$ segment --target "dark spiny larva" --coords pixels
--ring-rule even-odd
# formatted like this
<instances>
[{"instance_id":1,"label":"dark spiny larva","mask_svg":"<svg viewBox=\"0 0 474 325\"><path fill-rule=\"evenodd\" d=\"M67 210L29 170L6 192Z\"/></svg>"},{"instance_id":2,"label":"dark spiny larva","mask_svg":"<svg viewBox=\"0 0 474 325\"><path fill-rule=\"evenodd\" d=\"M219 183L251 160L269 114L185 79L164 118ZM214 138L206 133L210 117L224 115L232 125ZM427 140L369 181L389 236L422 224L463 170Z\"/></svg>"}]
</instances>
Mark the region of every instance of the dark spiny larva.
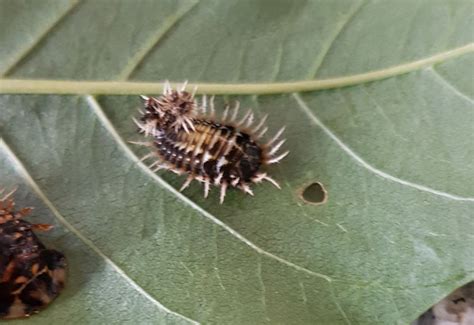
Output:
<instances>
[{"instance_id":1,"label":"dark spiny larva","mask_svg":"<svg viewBox=\"0 0 474 325\"><path fill-rule=\"evenodd\" d=\"M48 249L42 244L32 230L47 231L53 226L42 224L33 224L21 219L30 212L32 208L26 208L16 211L14 209L14 201L10 198L12 191L0 199L0 319L9 319L27 317L49 304L59 293L64 286L66 262L64 255L56 250ZM5 191L0 190L0 196Z\"/></svg>"},{"instance_id":2,"label":"dark spiny larva","mask_svg":"<svg viewBox=\"0 0 474 325\"><path fill-rule=\"evenodd\" d=\"M211 185L221 186L220 202L223 202L227 188L232 187L240 189L248 194L253 195L250 185L266 180L280 188L277 182L261 171L261 167L278 162L287 155L288 151L279 155L275 154L286 140L277 141L285 129L281 128L271 140L264 144L257 142L268 129L264 125L266 116L256 125L252 127L254 116L250 110L238 121L238 102L229 118L229 107L226 108L221 118L216 118L212 96L210 102L210 114L207 116L207 101L204 95L200 106L195 99L194 95L185 91L186 84L178 90L173 90L167 82L164 88L163 95L157 98L142 96L145 110L142 112L141 121L135 120L140 132L153 139L148 142L132 142L141 145L152 147L151 152L142 159L155 158L150 167L155 171L162 169L167 169L179 174L188 174L187 178L181 189L182 192L194 179L204 183L204 196L207 197Z\"/></svg>"}]
</instances>

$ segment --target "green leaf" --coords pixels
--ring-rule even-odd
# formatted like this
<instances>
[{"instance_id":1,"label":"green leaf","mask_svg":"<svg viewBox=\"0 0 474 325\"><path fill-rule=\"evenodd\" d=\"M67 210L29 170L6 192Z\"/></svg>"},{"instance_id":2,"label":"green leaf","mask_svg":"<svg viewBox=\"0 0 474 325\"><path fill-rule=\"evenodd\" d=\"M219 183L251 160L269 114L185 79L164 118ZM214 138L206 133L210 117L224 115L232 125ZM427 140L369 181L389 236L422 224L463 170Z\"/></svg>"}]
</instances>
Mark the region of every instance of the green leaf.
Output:
<instances>
[{"instance_id":1,"label":"green leaf","mask_svg":"<svg viewBox=\"0 0 474 325\"><path fill-rule=\"evenodd\" d=\"M52 322L126 324L190 323L219 324L406 324L456 287L474 278L474 261L472 257L474 217L474 132L473 87L474 59L472 0L448 1L264 1L16 1L0 0L0 137L0 186L9 188L18 185L17 205L36 207L33 220L55 224L55 231L40 236L48 245L65 253L70 264L67 288L51 306L33 318L38 325ZM283 186L280 192L268 184L254 186L255 198L230 190L223 206L218 204L217 189L204 201L200 184L194 184L182 194L176 190L185 179L170 173L153 174L139 159L144 152L126 141L140 139L131 120L141 101L131 94L160 92L163 79L198 85L201 93L229 95L216 98L217 111L222 112L225 103L238 100L261 117L268 112L270 131L285 125L289 156L268 172ZM319 205L307 204L299 195L312 182L320 182L328 193L328 202Z\"/></svg>"}]
</instances>

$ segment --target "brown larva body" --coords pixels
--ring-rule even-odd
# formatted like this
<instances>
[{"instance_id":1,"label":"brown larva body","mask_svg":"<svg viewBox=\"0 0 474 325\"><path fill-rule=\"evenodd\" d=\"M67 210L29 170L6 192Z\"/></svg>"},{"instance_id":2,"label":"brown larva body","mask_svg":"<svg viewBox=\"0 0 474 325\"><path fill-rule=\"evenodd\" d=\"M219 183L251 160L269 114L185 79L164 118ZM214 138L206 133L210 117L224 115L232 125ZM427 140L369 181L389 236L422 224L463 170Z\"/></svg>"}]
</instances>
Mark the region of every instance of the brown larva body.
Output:
<instances>
[{"instance_id":1,"label":"brown larva body","mask_svg":"<svg viewBox=\"0 0 474 325\"><path fill-rule=\"evenodd\" d=\"M188 177L181 190L187 187L191 181L195 179L204 183L205 195L207 197L210 185L221 186L221 204L228 187L234 187L252 195L250 184L267 180L279 187L274 180L261 171L260 167L280 161L288 152L276 157L273 156L283 143L284 139L273 145L284 130L282 128L274 138L265 144L259 144L259 139L267 129L263 127L264 119L256 126L251 128L253 121L253 115L250 111L237 123L238 105L234 110L231 119L227 118L228 108L219 120L215 116L212 99L210 104L211 112L210 116L206 115L206 101L205 96L200 107L194 99L194 95L182 90L171 90L168 84L165 88L164 94L158 98L143 97L145 101L145 110L140 122L136 121L141 133L153 138L152 142L141 142L140 144L152 147L152 152L144 157L157 159L149 166L157 169L169 169L178 174L187 174Z\"/></svg>"},{"instance_id":2,"label":"brown larva body","mask_svg":"<svg viewBox=\"0 0 474 325\"><path fill-rule=\"evenodd\" d=\"M9 319L27 317L45 307L57 296L64 286L66 262L64 255L56 250L46 248L32 231L47 231L53 227L49 225L39 224L33 224L21 219L32 210L28 208L14 211L14 202L9 197L11 193L0 199L0 319Z\"/></svg>"},{"instance_id":3,"label":"brown larva body","mask_svg":"<svg viewBox=\"0 0 474 325\"><path fill-rule=\"evenodd\" d=\"M189 174L193 177L207 179L211 184L225 182L229 183L236 188L252 182L252 178L258 171L263 161L263 151L249 135L231 126L203 120L193 119L194 129L188 133L184 132L178 133L170 132L156 137L154 143L157 153L161 160L168 162L172 168Z\"/></svg>"}]
</instances>

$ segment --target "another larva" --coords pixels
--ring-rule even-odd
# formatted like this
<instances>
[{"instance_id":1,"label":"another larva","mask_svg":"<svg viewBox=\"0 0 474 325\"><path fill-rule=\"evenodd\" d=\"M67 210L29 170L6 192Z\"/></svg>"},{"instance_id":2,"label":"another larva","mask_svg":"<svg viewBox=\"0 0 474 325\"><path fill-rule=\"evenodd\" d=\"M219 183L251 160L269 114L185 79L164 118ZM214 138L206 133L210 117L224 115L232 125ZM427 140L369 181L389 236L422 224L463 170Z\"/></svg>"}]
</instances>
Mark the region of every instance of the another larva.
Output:
<instances>
[{"instance_id":1,"label":"another larva","mask_svg":"<svg viewBox=\"0 0 474 325\"><path fill-rule=\"evenodd\" d=\"M134 120L139 128L139 132L153 139L147 142L132 142L150 147L152 151L141 159L145 160L150 158L155 159L149 167L156 171L160 169L167 169L179 174L188 174L187 178L180 190L184 190L194 179L204 183L204 196L207 197L211 185L220 186L220 203L223 203L227 188L232 187L237 188L249 194L254 195L249 185L266 180L280 188L277 182L261 171L261 167L278 162L288 155L289 150L277 156L277 152L286 140L277 141L284 131L284 127L279 130L273 138L264 144L260 144L259 140L268 129L264 124L267 116L263 117L258 124L252 127L254 116L250 110L241 119L237 120L239 104L237 103L230 118L228 106L220 118L216 118L212 96L209 104L210 114L207 114L207 101L204 95L199 106L192 93L185 91L186 84L174 91L167 82L164 87L163 95L157 98L141 96L144 101L144 109L140 121Z\"/></svg>"},{"instance_id":2,"label":"another larva","mask_svg":"<svg viewBox=\"0 0 474 325\"><path fill-rule=\"evenodd\" d=\"M14 191L0 198L0 319L9 319L27 317L49 304L57 296L64 286L66 262L64 255L56 250L46 248L35 235L33 231L47 231L53 226L42 224L33 224L21 219L30 212L32 208L24 208L18 211L14 210L14 201L10 197ZM0 190L1 196L5 190Z\"/></svg>"}]
</instances>

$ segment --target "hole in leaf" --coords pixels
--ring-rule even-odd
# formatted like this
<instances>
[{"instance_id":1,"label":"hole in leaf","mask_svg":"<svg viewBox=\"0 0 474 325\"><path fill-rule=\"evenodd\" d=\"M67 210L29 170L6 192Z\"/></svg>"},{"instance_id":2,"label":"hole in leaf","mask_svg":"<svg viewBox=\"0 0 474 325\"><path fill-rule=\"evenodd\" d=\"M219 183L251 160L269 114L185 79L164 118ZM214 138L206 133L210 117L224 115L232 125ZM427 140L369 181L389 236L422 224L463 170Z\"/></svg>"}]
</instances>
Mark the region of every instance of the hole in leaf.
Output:
<instances>
[{"instance_id":1,"label":"hole in leaf","mask_svg":"<svg viewBox=\"0 0 474 325\"><path fill-rule=\"evenodd\" d=\"M313 182L302 189L301 195L300 195L303 200L307 203L313 204L317 205L326 203L328 196L327 192L323 185L319 182Z\"/></svg>"}]
</instances>

